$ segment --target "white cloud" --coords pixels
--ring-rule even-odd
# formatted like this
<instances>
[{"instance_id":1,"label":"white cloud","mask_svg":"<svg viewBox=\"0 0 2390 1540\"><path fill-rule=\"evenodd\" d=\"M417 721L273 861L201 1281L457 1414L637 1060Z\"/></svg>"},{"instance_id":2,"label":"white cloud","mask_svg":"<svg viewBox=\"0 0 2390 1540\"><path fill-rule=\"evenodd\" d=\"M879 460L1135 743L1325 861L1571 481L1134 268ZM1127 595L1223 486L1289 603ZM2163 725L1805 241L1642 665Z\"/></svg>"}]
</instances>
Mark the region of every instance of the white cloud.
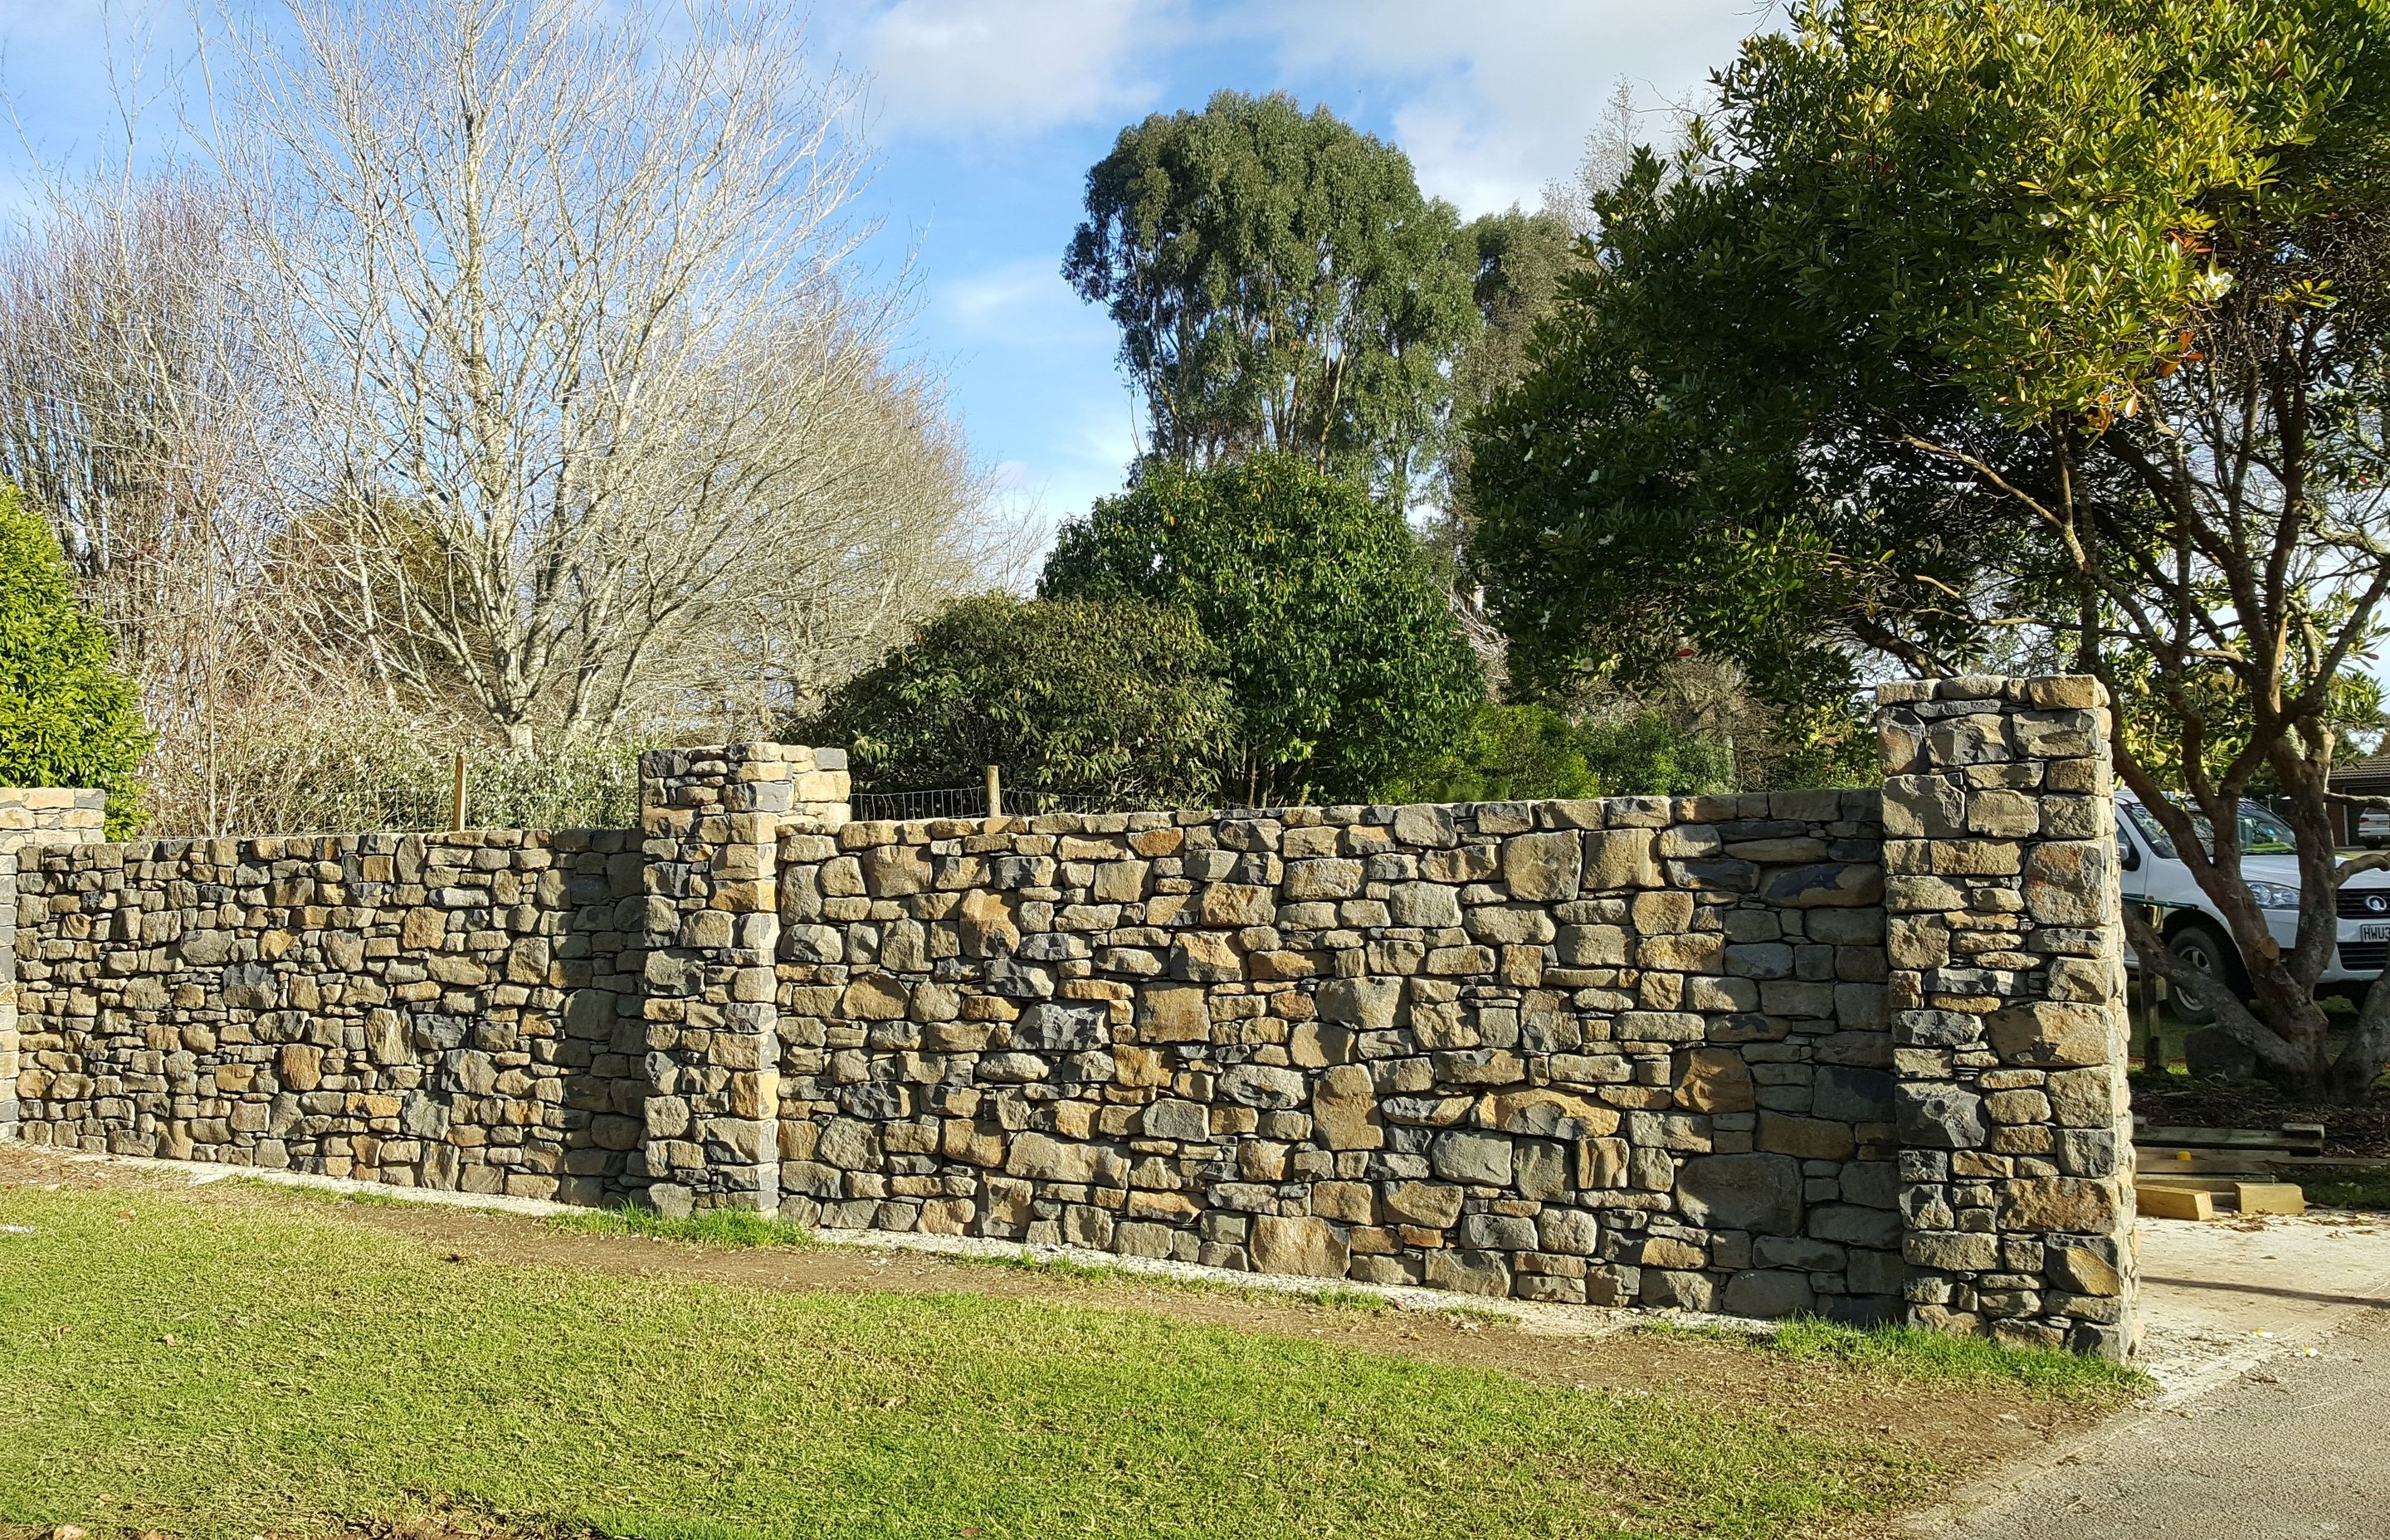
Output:
<instances>
[{"instance_id":1,"label":"white cloud","mask_svg":"<svg viewBox=\"0 0 2390 1540\"><path fill-rule=\"evenodd\" d=\"M1282 72L1343 70L1390 92L1396 142L1410 155L1425 190L1451 199L1468 214L1538 200L1545 183L1572 174L1619 78L1630 81L1640 108L1654 112L1698 104L1708 69L1729 59L1741 38L1774 24L1777 6L1762 0L1245 0L1232 24L1276 44Z\"/></svg>"},{"instance_id":2,"label":"white cloud","mask_svg":"<svg viewBox=\"0 0 2390 1540\"><path fill-rule=\"evenodd\" d=\"M894 132L948 135L1018 135L1140 107L1151 101L1160 86L1138 70L1139 58L1163 49L1176 31L1176 0L898 0L872 20L864 53L887 124Z\"/></svg>"},{"instance_id":3,"label":"white cloud","mask_svg":"<svg viewBox=\"0 0 2390 1540\"><path fill-rule=\"evenodd\" d=\"M1083 302L1060 275L1059 257L1018 260L941 285L933 294L943 320L961 338L1015 345L1082 347L1112 340L1111 327L1101 309Z\"/></svg>"}]
</instances>

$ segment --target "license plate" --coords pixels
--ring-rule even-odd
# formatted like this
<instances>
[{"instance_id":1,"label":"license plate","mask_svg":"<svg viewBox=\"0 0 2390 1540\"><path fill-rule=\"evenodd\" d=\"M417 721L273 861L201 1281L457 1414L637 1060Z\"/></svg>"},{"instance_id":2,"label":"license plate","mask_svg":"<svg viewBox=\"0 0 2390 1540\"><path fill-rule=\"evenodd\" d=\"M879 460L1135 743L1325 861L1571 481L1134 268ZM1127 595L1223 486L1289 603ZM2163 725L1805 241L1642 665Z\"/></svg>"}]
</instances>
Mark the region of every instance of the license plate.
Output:
<instances>
[{"instance_id":1,"label":"license plate","mask_svg":"<svg viewBox=\"0 0 2390 1540\"><path fill-rule=\"evenodd\" d=\"M2360 942L2390 942L2390 923L2369 923L2358 926L2358 938Z\"/></svg>"}]
</instances>

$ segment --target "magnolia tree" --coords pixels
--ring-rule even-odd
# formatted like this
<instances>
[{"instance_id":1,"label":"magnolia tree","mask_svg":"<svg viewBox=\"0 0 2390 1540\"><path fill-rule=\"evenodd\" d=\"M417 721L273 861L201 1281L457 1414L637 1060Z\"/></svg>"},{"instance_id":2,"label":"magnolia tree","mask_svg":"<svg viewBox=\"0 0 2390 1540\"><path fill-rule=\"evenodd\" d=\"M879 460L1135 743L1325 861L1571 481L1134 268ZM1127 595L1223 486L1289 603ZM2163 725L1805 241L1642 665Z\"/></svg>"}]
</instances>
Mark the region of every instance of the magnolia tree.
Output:
<instances>
[{"instance_id":1,"label":"magnolia tree","mask_svg":"<svg viewBox=\"0 0 2390 1540\"><path fill-rule=\"evenodd\" d=\"M2325 1095L2358 1096L2390 1060L2390 990L2373 990L2352 1031L2335 1030L2315 995L2336 943L2336 888L2383 857L2339 861L2330 775L2345 730L2372 702L2358 668L2377 636L2390 576L2389 353L2390 16L2354 0L1890 0L1807 6L1791 34L1756 40L1718 77L1715 108L1668 165L1646 152L1599 202L1599 244L1524 381L1481 421L1472 474L1478 544L1517 673L1548 681L1597 667L1631 677L1691 646L1741 661L1780 700L1841 699L1872 671L2061 666L2099 674L2121 708L2114 764L2228 920L2246 1001L2135 915L2130 934L2145 966L2185 987L2271 1070ZM2242 798L2265 787L2298 834L2295 893L2244 879ZM2268 912L2296 911L2292 944L2276 943Z\"/></svg>"}]
</instances>

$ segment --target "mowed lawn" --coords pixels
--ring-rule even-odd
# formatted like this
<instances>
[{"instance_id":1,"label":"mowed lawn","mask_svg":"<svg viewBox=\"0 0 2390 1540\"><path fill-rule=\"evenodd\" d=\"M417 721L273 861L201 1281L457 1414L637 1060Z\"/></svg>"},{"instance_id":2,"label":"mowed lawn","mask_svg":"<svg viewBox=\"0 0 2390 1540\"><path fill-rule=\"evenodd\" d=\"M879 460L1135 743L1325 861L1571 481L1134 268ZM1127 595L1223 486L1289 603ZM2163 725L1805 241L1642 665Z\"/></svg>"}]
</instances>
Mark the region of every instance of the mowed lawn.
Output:
<instances>
[{"instance_id":1,"label":"mowed lawn","mask_svg":"<svg viewBox=\"0 0 2390 1540\"><path fill-rule=\"evenodd\" d=\"M1880 1435L1804 1436L1762 1420L1706 1414L1661 1397L1538 1387L1510 1377L1135 1314L964 1295L790 1293L474 1262L344 1219L336 1206L289 1197L241 1202L155 1191L0 1190L0 1385L11 1423L0 1444L0 1521L83 1524L98 1536L152 1529L192 1537L302 1534L461 1508L529 1533L558 1524L637 1536L1772 1535L1918 1494L1933 1475Z\"/></svg>"}]
</instances>

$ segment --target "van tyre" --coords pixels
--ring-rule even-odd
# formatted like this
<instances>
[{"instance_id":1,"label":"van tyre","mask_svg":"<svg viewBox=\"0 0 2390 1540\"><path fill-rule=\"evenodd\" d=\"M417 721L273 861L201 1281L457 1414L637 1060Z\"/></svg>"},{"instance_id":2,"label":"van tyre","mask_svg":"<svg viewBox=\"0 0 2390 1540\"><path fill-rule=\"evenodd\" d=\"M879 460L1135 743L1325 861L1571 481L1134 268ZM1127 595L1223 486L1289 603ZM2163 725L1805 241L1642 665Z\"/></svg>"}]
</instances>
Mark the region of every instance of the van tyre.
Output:
<instances>
[{"instance_id":1,"label":"van tyre","mask_svg":"<svg viewBox=\"0 0 2390 1540\"><path fill-rule=\"evenodd\" d=\"M2214 990L2240 995L2245 990L2245 976L2238 953L2229 936L2218 928L2202 919L2184 922L2168 934L2167 944L2176 956L2213 982ZM2214 1022L2217 1014L2213 1002L2201 998L2208 985L2196 994L2170 982L2171 1010L2178 1020L2195 1028Z\"/></svg>"}]
</instances>

